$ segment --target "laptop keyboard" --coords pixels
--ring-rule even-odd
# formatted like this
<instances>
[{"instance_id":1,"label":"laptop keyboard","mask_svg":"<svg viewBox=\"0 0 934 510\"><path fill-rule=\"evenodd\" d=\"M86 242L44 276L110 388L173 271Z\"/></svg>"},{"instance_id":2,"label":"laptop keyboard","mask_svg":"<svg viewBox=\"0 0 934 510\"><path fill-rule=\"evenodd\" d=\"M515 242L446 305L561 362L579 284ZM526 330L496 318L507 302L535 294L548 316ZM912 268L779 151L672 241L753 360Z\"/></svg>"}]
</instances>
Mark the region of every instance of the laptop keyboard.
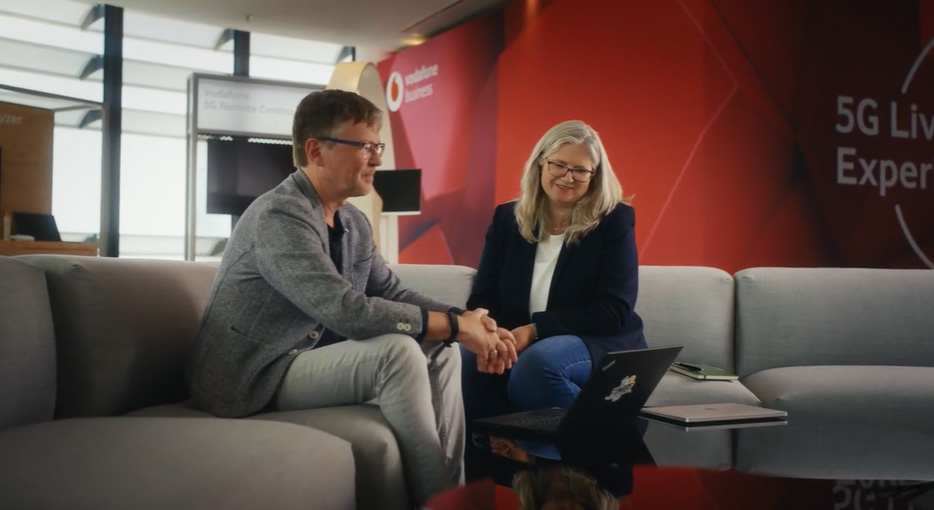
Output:
<instances>
[{"instance_id":1,"label":"laptop keyboard","mask_svg":"<svg viewBox=\"0 0 934 510\"><path fill-rule=\"evenodd\" d=\"M559 416L542 417L526 419L518 422L516 424L521 427L551 430L556 430L564 416L558 415Z\"/></svg>"}]
</instances>

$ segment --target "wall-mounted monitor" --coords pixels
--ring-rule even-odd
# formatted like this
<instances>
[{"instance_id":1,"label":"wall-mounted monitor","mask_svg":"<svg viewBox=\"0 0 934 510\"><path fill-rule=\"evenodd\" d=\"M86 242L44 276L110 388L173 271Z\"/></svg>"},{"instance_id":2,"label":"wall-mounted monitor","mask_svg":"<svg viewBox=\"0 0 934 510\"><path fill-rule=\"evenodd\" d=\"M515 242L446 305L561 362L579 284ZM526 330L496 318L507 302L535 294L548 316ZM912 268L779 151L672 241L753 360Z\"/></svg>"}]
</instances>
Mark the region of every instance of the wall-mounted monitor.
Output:
<instances>
[{"instance_id":1,"label":"wall-mounted monitor","mask_svg":"<svg viewBox=\"0 0 934 510\"><path fill-rule=\"evenodd\" d=\"M374 188L381 198L383 203L383 214L408 215L415 215L420 213L421 199L421 169L398 169L396 170L378 170L374 176Z\"/></svg>"},{"instance_id":2,"label":"wall-mounted monitor","mask_svg":"<svg viewBox=\"0 0 934 510\"><path fill-rule=\"evenodd\" d=\"M275 187L294 171L292 156L292 146L290 142L274 143L259 142L237 137L224 137L207 141L207 213L240 216L256 198Z\"/></svg>"}]
</instances>

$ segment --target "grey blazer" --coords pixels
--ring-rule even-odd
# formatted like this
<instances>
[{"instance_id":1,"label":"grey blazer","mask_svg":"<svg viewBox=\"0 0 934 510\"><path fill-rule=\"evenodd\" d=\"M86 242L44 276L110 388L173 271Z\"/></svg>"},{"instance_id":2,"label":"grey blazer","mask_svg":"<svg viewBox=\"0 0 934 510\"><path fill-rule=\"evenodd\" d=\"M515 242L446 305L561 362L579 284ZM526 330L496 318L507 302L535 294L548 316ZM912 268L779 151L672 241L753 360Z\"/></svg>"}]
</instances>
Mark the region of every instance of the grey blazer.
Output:
<instances>
[{"instance_id":1,"label":"grey blazer","mask_svg":"<svg viewBox=\"0 0 934 510\"><path fill-rule=\"evenodd\" d=\"M404 288L376 250L369 222L361 211L348 203L337 211L345 231L342 240L342 273L338 272L330 257L328 231L320 199L307 177L299 169L278 186L255 200L242 216L230 238L212 288L188 370L191 395L195 405L220 417L243 417L260 411L270 402L292 361L302 352L314 347L326 327L350 339L365 339L388 333L400 333L416 337L424 328L421 309L447 311L452 307Z\"/></svg>"}]
</instances>

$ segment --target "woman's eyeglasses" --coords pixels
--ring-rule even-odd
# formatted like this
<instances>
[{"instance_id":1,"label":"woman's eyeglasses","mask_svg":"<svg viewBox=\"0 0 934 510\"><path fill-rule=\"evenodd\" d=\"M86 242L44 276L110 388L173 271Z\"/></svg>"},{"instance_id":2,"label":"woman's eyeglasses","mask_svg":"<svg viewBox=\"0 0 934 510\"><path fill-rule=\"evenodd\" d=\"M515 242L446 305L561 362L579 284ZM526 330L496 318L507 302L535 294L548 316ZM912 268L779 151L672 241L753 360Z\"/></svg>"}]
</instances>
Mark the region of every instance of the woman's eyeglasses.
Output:
<instances>
[{"instance_id":1,"label":"woman's eyeglasses","mask_svg":"<svg viewBox=\"0 0 934 510\"><path fill-rule=\"evenodd\" d=\"M546 160L549 173L553 176L559 178L564 177L569 172L571 171L572 179L577 182L586 182L590 180L595 172L591 170L583 168L572 168L565 164L548 160Z\"/></svg>"}]
</instances>

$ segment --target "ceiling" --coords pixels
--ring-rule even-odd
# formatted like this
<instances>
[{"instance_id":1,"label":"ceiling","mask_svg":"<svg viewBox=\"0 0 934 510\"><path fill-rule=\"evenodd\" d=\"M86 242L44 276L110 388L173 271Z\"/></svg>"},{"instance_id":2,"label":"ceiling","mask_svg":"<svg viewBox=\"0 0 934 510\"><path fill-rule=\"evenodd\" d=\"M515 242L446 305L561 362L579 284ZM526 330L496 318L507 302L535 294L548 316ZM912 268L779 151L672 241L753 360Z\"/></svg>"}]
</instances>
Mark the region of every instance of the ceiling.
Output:
<instances>
[{"instance_id":1,"label":"ceiling","mask_svg":"<svg viewBox=\"0 0 934 510\"><path fill-rule=\"evenodd\" d=\"M409 45L421 38L434 35L510 0L157 0L109 0L108 4L166 17L242 30L390 51ZM80 0L89 4L97 4L98 0Z\"/></svg>"}]
</instances>

